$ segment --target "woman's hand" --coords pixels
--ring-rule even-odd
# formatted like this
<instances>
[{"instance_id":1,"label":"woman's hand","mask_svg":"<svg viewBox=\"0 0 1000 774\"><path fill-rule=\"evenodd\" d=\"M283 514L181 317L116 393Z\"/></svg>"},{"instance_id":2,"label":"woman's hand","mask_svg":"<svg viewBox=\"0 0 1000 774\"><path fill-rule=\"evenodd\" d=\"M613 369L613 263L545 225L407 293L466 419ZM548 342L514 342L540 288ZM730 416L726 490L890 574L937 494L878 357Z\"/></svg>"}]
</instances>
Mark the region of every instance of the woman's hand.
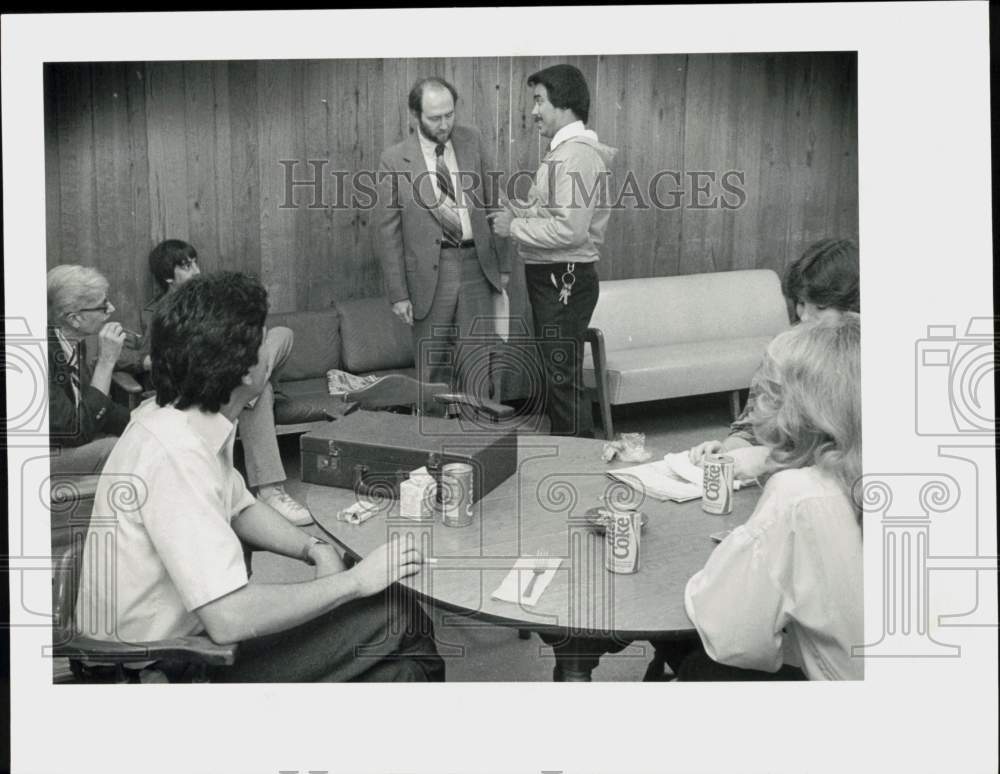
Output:
<instances>
[{"instance_id":1,"label":"woman's hand","mask_svg":"<svg viewBox=\"0 0 1000 774\"><path fill-rule=\"evenodd\" d=\"M699 465L703 464L706 455L718 453L722 447L722 443L716 440L712 440L701 443L690 449L689 454L689 459L692 464Z\"/></svg>"}]
</instances>

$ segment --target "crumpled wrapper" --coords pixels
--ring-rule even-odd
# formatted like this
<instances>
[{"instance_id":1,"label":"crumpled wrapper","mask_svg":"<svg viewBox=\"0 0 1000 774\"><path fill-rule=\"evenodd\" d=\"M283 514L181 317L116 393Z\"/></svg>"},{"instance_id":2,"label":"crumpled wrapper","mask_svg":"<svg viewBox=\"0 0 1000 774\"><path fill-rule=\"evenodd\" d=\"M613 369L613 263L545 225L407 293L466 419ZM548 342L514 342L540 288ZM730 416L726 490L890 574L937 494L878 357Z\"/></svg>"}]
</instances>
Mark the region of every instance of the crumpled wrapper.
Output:
<instances>
[{"instance_id":1,"label":"crumpled wrapper","mask_svg":"<svg viewBox=\"0 0 1000 774\"><path fill-rule=\"evenodd\" d=\"M358 525L363 523L377 514L379 510L378 504L362 501L358 501L337 513L337 519L351 524Z\"/></svg>"},{"instance_id":2,"label":"crumpled wrapper","mask_svg":"<svg viewBox=\"0 0 1000 774\"><path fill-rule=\"evenodd\" d=\"M602 452L602 458L606 463L617 459L623 462L644 462L652 458L652 452L645 449L645 433L624 433L618 435L617 439L604 444Z\"/></svg>"}]
</instances>

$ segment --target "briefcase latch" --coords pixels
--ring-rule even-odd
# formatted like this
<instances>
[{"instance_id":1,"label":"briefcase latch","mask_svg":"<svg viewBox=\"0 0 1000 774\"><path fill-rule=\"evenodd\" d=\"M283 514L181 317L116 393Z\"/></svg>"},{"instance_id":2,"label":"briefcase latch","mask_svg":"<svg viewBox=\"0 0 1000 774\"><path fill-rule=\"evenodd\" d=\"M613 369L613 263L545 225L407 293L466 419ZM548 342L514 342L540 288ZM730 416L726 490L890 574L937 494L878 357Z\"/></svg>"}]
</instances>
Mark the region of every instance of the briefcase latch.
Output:
<instances>
[{"instance_id":1,"label":"briefcase latch","mask_svg":"<svg viewBox=\"0 0 1000 774\"><path fill-rule=\"evenodd\" d=\"M340 450L335 441L331 440L328 443L326 455L318 457L318 465L320 470L338 471L340 462Z\"/></svg>"}]
</instances>

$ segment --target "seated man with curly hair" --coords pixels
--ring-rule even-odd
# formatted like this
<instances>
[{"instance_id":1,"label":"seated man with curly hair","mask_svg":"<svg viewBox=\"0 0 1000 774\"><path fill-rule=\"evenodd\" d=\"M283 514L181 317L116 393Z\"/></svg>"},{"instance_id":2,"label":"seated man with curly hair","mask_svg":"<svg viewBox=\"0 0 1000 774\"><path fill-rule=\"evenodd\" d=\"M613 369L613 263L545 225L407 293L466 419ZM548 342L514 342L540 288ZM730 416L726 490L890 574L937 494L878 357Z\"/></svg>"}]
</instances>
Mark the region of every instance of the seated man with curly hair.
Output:
<instances>
[{"instance_id":1,"label":"seated man with curly hair","mask_svg":"<svg viewBox=\"0 0 1000 774\"><path fill-rule=\"evenodd\" d=\"M76 621L89 632L132 643L206 633L215 643L240 643L236 664L213 673L215 681L268 682L443 680L444 667L432 640L432 624L409 593L391 584L420 570L423 560L417 549L386 543L349 570L334 547L297 528L250 494L232 459L237 420L246 404L262 391L267 380L265 350L266 290L254 279L237 273L222 272L191 279L159 305L152 322L152 374L157 398L137 408L106 464L98 487L81 577ZM315 580L299 583L249 583L240 541L306 562L316 568ZM114 584L102 583L99 545L109 523L114 523ZM156 664L170 678L183 676L176 664ZM124 500L114 492L123 485L142 489Z\"/></svg>"},{"instance_id":2,"label":"seated man with curly hair","mask_svg":"<svg viewBox=\"0 0 1000 774\"><path fill-rule=\"evenodd\" d=\"M295 525L305 525L313 520L307 508L289 495L284 488L286 476L275 431L276 385L278 375L290 356L294 339L293 333L288 327L273 327L266 332L263 356L268 367L267 382L259 397L246 408L241 416L240 435L245 457L247 482L262 500ZM197 250L185 240L167 239L156 245L149 254L149 269L157 287L158 295L143 307L139 316L143 334L140 347L134 352L124 352L118 367L147 382L151 365L151 321L162 303L187 282L201 273ZM295 409L285 401L285 413ZM296 421L310 421L305 418Z\"/></svg>"}]
</instances>

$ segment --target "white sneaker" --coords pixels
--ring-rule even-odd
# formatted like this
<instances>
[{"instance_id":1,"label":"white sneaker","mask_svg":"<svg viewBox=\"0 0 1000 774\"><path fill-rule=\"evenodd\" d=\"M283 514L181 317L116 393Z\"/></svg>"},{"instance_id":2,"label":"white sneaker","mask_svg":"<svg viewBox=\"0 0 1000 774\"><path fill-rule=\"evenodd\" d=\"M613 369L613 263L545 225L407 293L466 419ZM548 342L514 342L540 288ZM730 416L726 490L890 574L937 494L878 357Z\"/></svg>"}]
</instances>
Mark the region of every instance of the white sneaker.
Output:
<instances>
[{"instance_id":1,"label":"white sneaker","mask_svg":"<svg viewBox=\"0 0 1000 774\"><path fill-rule=\"evenodd\" d=\"M290 496L285 490L283 485L261 487L258 494L260 500L275 510L293 525L300 526L311 523L313 518L309 510Z\"/></svg>"}]
</instances>

